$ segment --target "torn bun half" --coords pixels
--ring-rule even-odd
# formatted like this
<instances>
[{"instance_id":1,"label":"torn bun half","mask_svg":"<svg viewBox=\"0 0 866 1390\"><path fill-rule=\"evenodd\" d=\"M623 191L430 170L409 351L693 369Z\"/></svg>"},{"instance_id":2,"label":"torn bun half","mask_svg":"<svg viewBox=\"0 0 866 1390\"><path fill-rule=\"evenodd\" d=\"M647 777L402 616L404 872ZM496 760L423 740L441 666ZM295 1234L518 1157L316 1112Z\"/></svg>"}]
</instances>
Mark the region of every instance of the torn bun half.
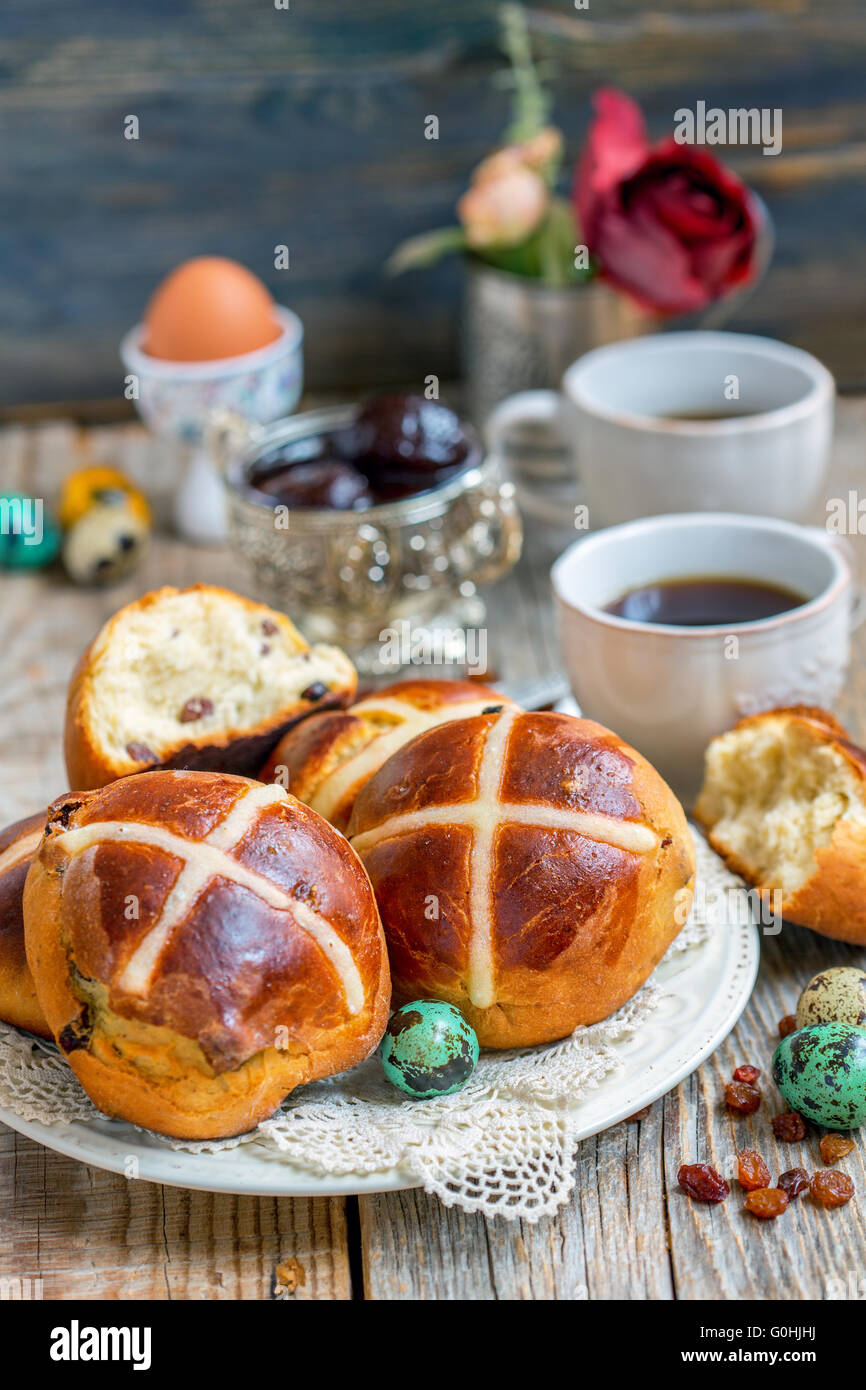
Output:
<instances>
[{"instance_id":1,"label":"torn bun half","mask_svg":"<svg viewBox=\"0 0 866 1390\"><path fill-rule=\"evenodd\" d=\"M104 625L79 662L69 688L65 732L65 756L70 787L80 790L95 789L123 776L160 767L229 772L255 776L272 747L293 724L318 709L344 705L353 697L358 677L345 653L331 646L309 646L285 615L217 586L198 585L183 590L167 587L151 592L120 610Z\"/></svg>"},{"instance_id":2,"label":"torn bun half","mask_svg":"<svg viewBox=\"0 0 866 1390\"><path fill-rule=\"evenodd\" d=\"M850 741L844 728L825 710L798 706L772 710L744 718L729 731L712 740L706 751L704 784L694 813L705 828L711 845L737 873L766 896L775 894L774 913L827 936L858 944L866 944L866 752Z\"/></svg>"}]
</instances>

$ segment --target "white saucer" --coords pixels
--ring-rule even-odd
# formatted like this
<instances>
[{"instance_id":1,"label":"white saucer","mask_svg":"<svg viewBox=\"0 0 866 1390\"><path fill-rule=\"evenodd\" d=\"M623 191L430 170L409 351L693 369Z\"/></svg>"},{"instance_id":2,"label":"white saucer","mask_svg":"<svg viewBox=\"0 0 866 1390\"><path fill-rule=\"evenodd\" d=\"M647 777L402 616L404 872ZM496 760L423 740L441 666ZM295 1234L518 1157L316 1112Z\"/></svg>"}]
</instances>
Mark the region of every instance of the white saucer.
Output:
<instances>
[{"instance_id":1,"label":"white saucer","mask_svg":"<svg viewBox=\"0 0 866 1390\"><path fill-rule=\"evenodd\" d=\"M572 1109L577 1138L585 1138L614 1125L668 1092L711 1055L737 1022L751 994L759 963L758 929L738 911L738 922L717 929L702 943L663 961L653 977L667 995L638 1032L611 1045L622 1064ZM101 1118L55 1125L23 1120L11 1111L0 1108L0 1121L49 1148L99 1168L173 1186L246 1195L287 1196L317 1196L396 1191L417 1185L410 1175L393 1168L363 1175L319 1176L293 1166L278 1151L255 1143L211 1153L171 1150L164 1142L126 1123Z\"/></svg>"}]
</instances>

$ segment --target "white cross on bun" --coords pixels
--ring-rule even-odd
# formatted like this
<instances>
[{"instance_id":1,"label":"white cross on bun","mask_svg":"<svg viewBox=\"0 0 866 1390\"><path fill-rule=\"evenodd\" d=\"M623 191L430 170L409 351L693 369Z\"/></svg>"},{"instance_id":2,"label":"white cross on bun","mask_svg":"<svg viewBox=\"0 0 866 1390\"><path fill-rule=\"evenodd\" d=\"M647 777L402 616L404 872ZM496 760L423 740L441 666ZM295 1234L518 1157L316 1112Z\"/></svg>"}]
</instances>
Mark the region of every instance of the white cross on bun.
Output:
<instances>
[{"instance_id":1,"label":"white cross on bun","mask_svg":"<svg viewBox=\"0 0 866 1390\"><path fill-rule=\"evenodd\" d=\"M295 1086L344 1070L366 1057L379 1042L387 1020L390 990L387 954L375 900L362 865L347 843L327 822L281 789L226 774L161 770L121 779L98 791L68 794L51 805L43 841L25 881L24 913L27 956L42 1008L56 1041L90 1097L104 1112L171 1136L194 1139L228 1136L248 1130L271 1113Z\"/></svg>"},{"instance_id":2,"label":"white cross on bun","mask_svg":"<svg viewBox=\"0 0 866 1390\"><path fill-rule=\"evenodd\" d=\"M642 986L686 920L691 901L695 866L694 847L682 808L660 776L641 755L599 724L555 713L528 713L507 705L499 710L429 729L395 752L364 785L355 803L348 833L372 880L388 942L395 1004L419 997L443 998L461 1008L485 1047L504 1048L552 1041L611 1014Z\"/></svg>"},{"instance_id":3,"label":"white cross on bun","mask_svg":"<svg viewBox=\"0 0 866 1390\"><path fill-rule=\"evenodd\" d=\"M355 800L362 786L390 755L427 728L482 713L485 709L515 707L513 702L486 686L465 681L428 679L398 682L360 700L348 709L317 714L291 730L279 743L259 775L262 782L278 781L345 833Z\"/></svg>"},{"instance_id":4,"label":"white cross on bun","mask_svg":"<svg viewBox=\"0 0 866 1390\"><path fill-rule=\"evenodd\" d=\"M90 790L132 773L164 766L254 775L286 729L316 710L349 703L357 686L355 669L341 650L328 646L309 646L285 615L220 587L200 584L184 590L166 587L147 594L118 611L108 620L82 657L69 685L64 748L70 787Z\"/></svg>"}]
</instances>

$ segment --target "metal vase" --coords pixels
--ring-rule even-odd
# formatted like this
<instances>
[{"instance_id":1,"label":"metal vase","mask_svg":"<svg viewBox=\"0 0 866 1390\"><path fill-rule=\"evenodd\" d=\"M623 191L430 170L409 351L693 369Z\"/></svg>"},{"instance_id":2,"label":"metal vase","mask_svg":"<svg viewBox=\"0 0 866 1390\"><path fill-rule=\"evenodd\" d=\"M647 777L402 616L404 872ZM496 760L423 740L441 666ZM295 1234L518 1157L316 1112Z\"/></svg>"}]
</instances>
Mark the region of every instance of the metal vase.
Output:
<instances>
[{"instance_id":1,"label":"metal vase","mask_svg":"<svg viewBox=\"0 0 866 1390\"><path fill-rule=\"evenodd\" d=\"M558 387L565 370L574 360L592 348L652 331L659 321L636 307L625 295L619 294L600 282L558 287L489 267L481 261L467 259L462 330L462 367L467 389L467 408L474 423L481 428L495 405L519 390Z\"/></svg>"}]
</instances>

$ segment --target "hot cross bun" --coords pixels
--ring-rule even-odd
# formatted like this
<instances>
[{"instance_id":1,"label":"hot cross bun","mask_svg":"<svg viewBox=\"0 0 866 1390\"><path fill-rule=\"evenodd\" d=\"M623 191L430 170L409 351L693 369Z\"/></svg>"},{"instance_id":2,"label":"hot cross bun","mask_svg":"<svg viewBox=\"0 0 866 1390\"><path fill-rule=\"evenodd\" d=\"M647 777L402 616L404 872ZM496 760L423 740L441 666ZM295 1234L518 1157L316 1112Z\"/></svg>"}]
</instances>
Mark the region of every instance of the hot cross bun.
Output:
<instances>
[{"instance_id":1,"label":"hot cross bun","mask_svg":"<svg viewBox=\"0 0 866 1390\"><path fill-rule=\"evenodd\" d=\"M39 1003L34 984L26 959L23 914L23 892L27 871L41 841L46 818L43 812L11 825L0 833L0 1020L48 1038L52 1035Z\"/></svg>"},{"instance_id":2,"label":"hot cross bun","mask_svg":"<svg viewBox=\"0 0 866 1390\"><path fill-rule=\"evenodd\" d=\"M487 687L469 682L445 680L418 680L395 683L345 709L315 715L292 729L280 742L259 775L264 782L277 780L345 833L356 797L362 786L392 753L423 731L440 724L482 713L486 709L513 707L513 702Z\"/></svg>"},{"instance_id":3,"label":"hot cross bun","mask_svg":"<svg viewBox=\"0 0 866 1390\"><path fill-rule=\"evenodd\" d=\"M267 755L287 729L314 711L349 703L358 683L353 666L341 650L328 646L309 646L285 615L220 587L200 584L184 590L166 587L147 594L113 614L88 648L72 677L68 697L64 748L70 787L90 790L123 776L163 766L256 775Z\"/></svg>"},{"instance_id":4,"label":"hot cross bun","mask_svg":"<svg viewBox=\"0 0 866 1390\"><path fill-rule=\"evenodd\" d=\"M195 1139L227 1136L247 1130L271 1113L295 1086L341 1071L366 1057L384 1033L390 993L387 957L375 900L361 863L342 835L280 788L225 774L160 770L122 779L101 790L61 797L49 810L45 837L27 877L24 905L27 954L43 1010L59 1046L91 1098L106 1113L172 1136Z\"/></svg>"},{"instance_id":5,"label":"hot cross bun","mask_svg":"<svg viewBox=\"0 0 866 1390\"><path fill-rule=\"evenodd\" d=\"M389 758L359 792L348 833L373 882L389 946L395 1003L430 996L450 1001L463 1011L485 1047L507 1047L552 1041L608 1016L633 995L650 974L685 921L691 901L695 865L694 848L682 808L666 784L642 756L598 723L554 713L528 713L508 707L425 731Z\"/></svg>"}]
</instances>

